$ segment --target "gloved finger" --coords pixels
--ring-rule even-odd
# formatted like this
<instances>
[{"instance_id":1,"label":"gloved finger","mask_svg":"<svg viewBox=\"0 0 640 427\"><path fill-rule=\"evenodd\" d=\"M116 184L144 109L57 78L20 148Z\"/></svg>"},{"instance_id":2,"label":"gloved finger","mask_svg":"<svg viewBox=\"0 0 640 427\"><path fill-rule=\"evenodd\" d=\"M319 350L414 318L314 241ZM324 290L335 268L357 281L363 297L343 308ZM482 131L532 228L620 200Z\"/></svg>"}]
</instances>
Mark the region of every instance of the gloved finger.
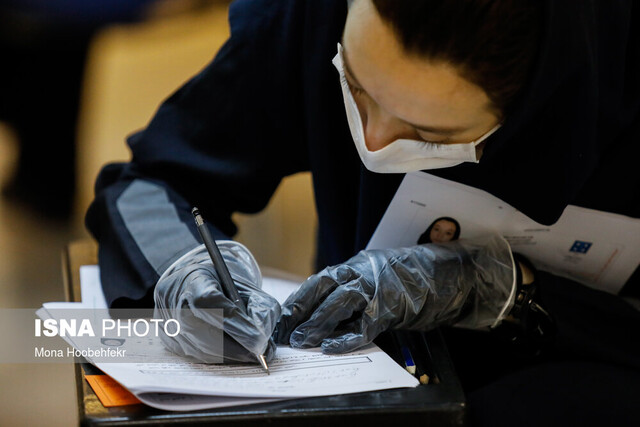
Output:
<instances>
[{"instance_id":1,"label":"gloved finger","mask_svg":"<svg viewBox=\"0 0 640 427\"><path fill-rule=\"evenodd\" d=\"M360 327L361 333L351 332L345 333L337 337L324 339L321 344L322 352L326 354L339 354L351 352L372 342L375 336L370 336L368 328L364 328Z\"/></svg>"},{"instance_id":2,"label":"gloved finger","mask_svg":"<svg viewBox=\"0 0 640 427\"><path fill-rule=\"evenodd\" d=\"M280 307L277 300L252 283L237 280L237 274L231 274L242 300L244 306L238 305L226 297L217 279L215 271L209 266L191 267L190 287L191 292L185 293L191 307L200 308L222 308L226 320L236 320L244 325L250 324L259 331L267 330L270 337L280 312ZM234 337L233 331L229 331Z\"/></svg>"},{"instance_id":3,"label":"gloved finger","mask_svg":"<svg viewBox=\"0 0 640 427\"><path fill-rule=\"evenodd\" d=\"M315 311L308 320L300 325L291 333L289 342L292 347L306 348L318 346L323 340L331 335L342 321L349 319L356 313L361 312L366 306L368 302L367 298L363 293L361 288L357 285L348 284L339 287L329 295Z\"/></svg>"},{"instance_id":4,"label":"gloved finger","mask_svg":"<svg viewBox=\"0 0 640 427\"><path fill-rule=\"evenodd\" d=\"M279 307L274 299L274 305L270 306L264 306L257 310L255 306L250 306L248 310L255 310L245 312L241 309L235 308L231 316L225 312L222 323L222 329L217 325L215 326L224 331L226 339L224 353L225 359L239 361L248 361L255 362L255 355L262 354L266 351L277 318L279 313ZM209 323L221 319L210 315L211 310L198 310L196 314L203 318ZM245 358L244 354L254 355Z\"/></svg>"},{"instance_id":5,"label":"gloved finger","mask_svg":"<svg viewBox=\"0 0 640 427\"><path fill-rule=\"evenodd\" d=\"M257 353L250 351L227 334L225 334L224 347L224 363L258 363ZM267 362L269 362L275 357L277 346L273 339L269 339L265 349L258 354L264 355Z\"/></svg>"},{"instance_id":6,"label":"gloved finger","mask_svg":"<svg viewBox=\"0 0 640 427\"><path fill-rule=\"evenodd\" d=\"M220 364L221 363L258 363L257 354L250 351L240 344L228 334L224 334L223 340L223 344L219 346L219 339L217 339L218 344L214 344L214 341L204 341L195 343L191 341L181 341L180 346L176 348L175 353L193 357L200 362ZM267 362L271 361L275 355L277 346L274 341L270 339L264 351L260 353L265 356ZM169 345L170 350L177 346L177 341L173 340Z\"/></svg>"},{"instance_id":7,"label":"gloved finger","mask_svg":"<svg viewBox=\"0 0 640 427\"><path fill-rule=\"evenodd\" d=\"M262 285L262 276L257 262L249 250L243 245L234 241L217 241L220 250L232 276L236 282L242 282L252 287L261 289Z\"/></svg>"},{"instance_id":8,"label":"gloved finger","mask_svg":"<svg viewBox=\"0 0 640 427\"><path fill-rule=\"evenodd\" d=\"M267 349L277 320L280 314L280 305L274 298L263 292L253 292L247 299L246 313L242 313L241 315L225 319L225 331L235 339L239 343L253 354L263 354Z\"/></svg>"},{"instance_id":9,"label":"gloved finger","mask_svg":"<svg viewBox=\"0 0 640 427\"><path fill-rule=\"evenodd\" d=\"M177 354L192 357L200 362L211 363L222 363L224 358L225 340L229 340L223 330L223 319L222 310L218 309L213 310L204 308L195 310L191 307L187 299L178 300L180 305L168 312L168 316L176 320L180 326L180 331L176 336L161 335L162 341L168 349ZM156 306L156 313L160 312Z\"/></svg>"},{"instance_id":10,"label":"gloved finger","mask_svg":"<svg viewBox=\"0 0 640 427\"><path fill-rule=\"evenodd\" d=\"M164 336L163 340L169 349L177 353L193 357L200 361L218 363L223 361L256 362L256 353L264 354L269 360L275 353L275 343L270 338L280 312L278 302L261 290L261 273L249 250L237 242L221 241L219 247L244 304L235 303L226 297L215 269L204 245L195 248L167 269L158 282L154 294L156 311L161 318L179 318L183 330L175 337Z\"/></svg>"},{"instance_id":11,"label":"gloved finger","mask_svg":"<svg viewBox=\"0 0 640 427\"><path fill-rule=\"evenodd\" d=\"M183 330L178 336L172 337L161 335L163 341L169 350L177 354L191 357L199 362L216 364L225 363L238 363L243 362L256 363L257 359L256 356L239 343L232 337L220 329L212 327L203 322L198 325L197 320L192 319L188 322L183 319L181 323ZM188 327L189 331L184 330ZM273 346L275 350L275 342Z\"/></svg>"},{"instance_id":12,"label":"gloved finger","mask_svg":"<svg viewBox=\"0 0 640 427\"><path fill-rule=\"evenodd\" d=\"M216 241L231 276L235 282L256 288L261 288L262 277L257 263L248 249L239 243L234 241L223 241ZM195 249L193 255L181 265L174 266L175 269L179 269L184 268L187 262L190 264L201 264L210 266L217 281L219 282L217 272L213 267L212 261L210 256L204 245Z\"/></svg>"},{"instance_id":13,"label":"gloved finger","mask_svg":"<svg viewBox=\"0 0 640 427\"><path fill-rule=\"evenodd\" d=\"M280 316L281 310L279 302L272 296L258 288L249 290L238 287L241 298L245 301L247 312L250 318L264 329L269 330L270 334L274 329L276 323Z\"/></svg>"},{"instance_id":14,"label":"gloved finger","mask_svg":"<svg viewBox=\"0 0 640 427\"><path fill-rule=\"evenodd\" d=\"M267 332L269 337L271 337L281 313L281 308L279 302L274 298L272 296L265 293L260 293L254 292L248 300L247 305L247 312L253 323L263 330Z\"/></svg>"},{"instance_id":15,"label":"gloved finger","mask_svg":"<svg viewBox=\"0 0 640 427\"><path fill-rule=\"evenodd\" d=\"M253 296L255 303L249 306L252 310L245 313L243 309L231 301L224 295L211 266L203 263L185 267L182 271L182 280L188 284L176 294L175 306L183 308L180 315L182 323L186 326L178 340L183 348L183 353L194 357L201 361L212 363L223 356L226 361L245 362L255 362L255 354L265 351L279 312L279 307L277 301L263 293ZM224 339L218 337L224 330Z\"/></svg>"},{"instance_id":16,"label":"gloved finger","mask_svg":"<svg viewBox=\"0 0 640 427\"><path fill-rule=\"evenodd\" d=\"M274 358L276 353L277 345L274 340L270 338L266 349L263 353L267 362L271 361Z\"/></svg>"},{"instance_id":17,"label":"gloved finger","mask_svg":"<svg viewBox=\"0 0 640 427\"><path fill-rule=\"evenodd\" d=\"M325 274L327 270L323 271L307 279L294 293L290 295L282 306L281 315L277 323L274 338L277 343L282 344L289 344L290 336L292 331L312 314L314 309L339 285L335 279Z\"/></svg>"}]
</instances>

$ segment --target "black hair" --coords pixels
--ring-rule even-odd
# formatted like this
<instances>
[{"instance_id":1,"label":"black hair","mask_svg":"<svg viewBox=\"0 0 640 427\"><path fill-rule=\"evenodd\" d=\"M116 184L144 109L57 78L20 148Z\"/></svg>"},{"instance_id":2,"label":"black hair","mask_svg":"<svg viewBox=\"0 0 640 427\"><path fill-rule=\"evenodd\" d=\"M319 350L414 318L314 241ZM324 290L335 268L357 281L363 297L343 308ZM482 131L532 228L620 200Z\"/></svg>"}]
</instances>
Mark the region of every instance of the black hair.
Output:
<instances>
[{"instance_id":1,"label":"black hair","mask_svg":"<svg viewBox=\"0 0 640 427\"><path fill-rule=\"evenodd\" d=\"M460 225L458 221L451 217L439 217L432 222L422 235L418 238L417 244L421 244L432 243L430 236L431 231L437 222L444 220L452 223L457 227L451 240L456 240L459 238L461 231Z\"/></svg>"},{"instance_id":2,"label":"black hair","mask_svg":"<svg viewBox=\"0 0 640 427\"><path fill-rule=\"evenodd\" d=\"M493 109L502 117L508 114L515 100L527 81L537 54L542 26L542 0L371 0L384 22L390 25L407 53L420 55L431 59L448 61L459 69L462 77L483 89L491 101Z\"/></svg>"}]
</instances>

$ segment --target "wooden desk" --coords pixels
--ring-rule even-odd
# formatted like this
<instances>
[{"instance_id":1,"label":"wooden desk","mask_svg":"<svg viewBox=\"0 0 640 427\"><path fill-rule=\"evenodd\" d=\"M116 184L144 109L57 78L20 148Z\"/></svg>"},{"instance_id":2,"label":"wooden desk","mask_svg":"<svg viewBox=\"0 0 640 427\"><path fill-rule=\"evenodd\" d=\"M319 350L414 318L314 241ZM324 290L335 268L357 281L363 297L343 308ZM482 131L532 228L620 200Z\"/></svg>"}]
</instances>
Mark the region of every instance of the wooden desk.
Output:
<instances>
[{"instance_id":1,"label":"wooden desk","mask_svg":"<svg viewBox=\"0 0 640 427\"><path fill-rule=\"evenodd\" d=\"M439 384L421 385L412 389L400 389L313 398L298 399L272 403L189 412L173 412L156 410L141 404L111 408L104 407L84 378L84 372L97 370L92 365L77 363L75 369L80 424L84 426L171 425L214 424L218 426L262 426L266 424L277 426L340 426L377 425L386 424L390 426L458 426L464 423L464 395L454 371L441 334L438 330L419 335L420 344L425 350L423 357L427 358L440 380ZM66 294L69 301L81 301L79 266L97 264L97 247L94 241L82 240L70 244L63 255L63 268ZM376 341L383 349L383 343Z\"/></svg>"}]
</instances>

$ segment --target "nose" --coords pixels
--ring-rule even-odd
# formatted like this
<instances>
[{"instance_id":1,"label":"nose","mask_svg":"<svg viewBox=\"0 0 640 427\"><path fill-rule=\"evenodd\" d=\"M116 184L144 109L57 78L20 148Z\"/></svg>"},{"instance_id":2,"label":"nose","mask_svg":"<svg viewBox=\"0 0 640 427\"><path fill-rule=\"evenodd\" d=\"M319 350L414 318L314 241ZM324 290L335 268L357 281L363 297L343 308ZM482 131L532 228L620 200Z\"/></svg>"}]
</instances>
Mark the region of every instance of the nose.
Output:
<instances>
[{"instance_id":1,"label":"nose","mask_svg":"<svg viewBox=\"0 0 640 427\"><path fill-rule=\"evenodd\" d=\"M361 113L363 124L366 146L371 151L377 151L385 147L397 139L415 139L416 135L412 127L403 122L399 119L389 114L377 106L369 105L364 114Z\"/></svg>"}]
</instances>

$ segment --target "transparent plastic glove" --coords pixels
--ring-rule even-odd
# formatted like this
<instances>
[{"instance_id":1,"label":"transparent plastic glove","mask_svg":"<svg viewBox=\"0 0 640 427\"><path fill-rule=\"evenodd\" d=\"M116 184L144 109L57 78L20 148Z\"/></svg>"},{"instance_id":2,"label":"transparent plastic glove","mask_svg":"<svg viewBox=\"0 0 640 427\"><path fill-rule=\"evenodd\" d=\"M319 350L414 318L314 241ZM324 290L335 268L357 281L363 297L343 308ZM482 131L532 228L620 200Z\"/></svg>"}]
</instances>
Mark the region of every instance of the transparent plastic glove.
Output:
<instances>
[{"instance_id":1,"label":"transparent plastic glove","mask_svg":"<svg viewBox=\"0 0 640 427\"><path fill-rule=\"evenodd\" d=\"M268 362L275 355L275 344L271 336L280 313L279 303L261 289L262 277L255 259L246 247L234 241L216 241L240 295L247 307L246 314L224 295L219 279L205 246L201 245L183 256L167 269L157 283L154 294L155 304L154 317L165 319L172 318L178 320L182 331L176 336L161 335L164 344L176 354L190 356L202 362L211 363L257 362L256 354L264 354Z\"/></svg>"},{"instance_id":2,"label":"transparent plastic glove","mask_svg":"<svg viewBox=\"0 0 640 427\"><path fill-rule=\"evenodd\" d=\"M369 343L380 333L390 328L421 330L429 330L439 325L457 323L466 327L482 327L496 325L512 305L515 288L514 263L508 243L501 236L488 236L471 240L460 240L443 244L430 244L404 248L362 251L343 264L327 268L306 280L297 291L286 300L274 334L276 342L302 348L321 346L324 353L341 353L351 351Z\"/></svg>"}]
</instances>

